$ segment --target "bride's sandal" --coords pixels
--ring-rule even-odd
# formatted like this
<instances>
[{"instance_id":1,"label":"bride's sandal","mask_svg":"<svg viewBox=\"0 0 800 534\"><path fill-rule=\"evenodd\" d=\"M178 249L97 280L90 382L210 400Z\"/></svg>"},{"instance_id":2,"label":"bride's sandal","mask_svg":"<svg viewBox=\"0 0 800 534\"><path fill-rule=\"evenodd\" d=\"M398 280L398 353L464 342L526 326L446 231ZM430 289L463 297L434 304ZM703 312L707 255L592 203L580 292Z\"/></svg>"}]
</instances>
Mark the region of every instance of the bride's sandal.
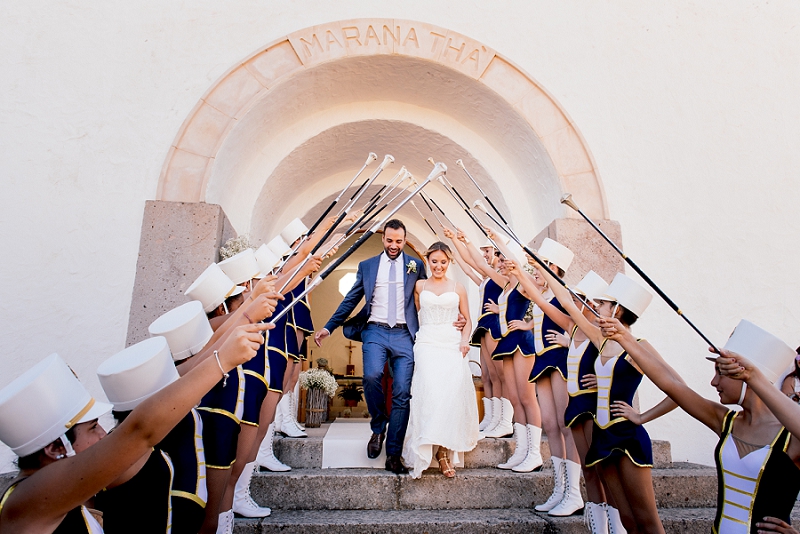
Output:
<instances>
[{"instance_id":1,"label":"bride's sandal","mask_svg":"<svg viewBox=\"0 0 800 534\"><path fill-rule=\"evenodd\" d=\"M437 459L439 463L439 468L441 472L445 477L450 478L454 478L456 473L454 468L450 462L447 453L437 453Z\"/></svg>"}]
</instances>

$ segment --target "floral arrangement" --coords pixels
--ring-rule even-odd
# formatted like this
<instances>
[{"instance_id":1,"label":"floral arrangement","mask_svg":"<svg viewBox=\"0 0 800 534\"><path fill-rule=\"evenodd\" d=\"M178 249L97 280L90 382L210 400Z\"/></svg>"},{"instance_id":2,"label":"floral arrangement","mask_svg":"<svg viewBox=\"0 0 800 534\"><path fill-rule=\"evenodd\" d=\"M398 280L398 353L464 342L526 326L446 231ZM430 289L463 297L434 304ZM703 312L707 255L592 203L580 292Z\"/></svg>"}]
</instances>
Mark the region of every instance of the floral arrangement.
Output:
<instances>
[{"instance_id":1,"label":"floral arrangement","mask_svg":"<svg viewBox=\"0 0 800 534\"><path fill-rule=\"evenodd\" d=\"M219 252L221 261L234 256L239 253L249 248L253 248L250 243L248 234L243 234L237 237L228 239L224 245L220 248Z\"/></svg>"},{"instance_id":2,"label":"floral arrangement","mask_svg":"<svg viewBox=\"0 0 800 534\"><path fill-rule=\"evenodd\" d=\"M318 368L314 368L300 373L299 378L299 383L303 389L319 389L325 392L328 397L334 397L339 386L332 374L324 370Z\"/></svg>"}]
</instances>

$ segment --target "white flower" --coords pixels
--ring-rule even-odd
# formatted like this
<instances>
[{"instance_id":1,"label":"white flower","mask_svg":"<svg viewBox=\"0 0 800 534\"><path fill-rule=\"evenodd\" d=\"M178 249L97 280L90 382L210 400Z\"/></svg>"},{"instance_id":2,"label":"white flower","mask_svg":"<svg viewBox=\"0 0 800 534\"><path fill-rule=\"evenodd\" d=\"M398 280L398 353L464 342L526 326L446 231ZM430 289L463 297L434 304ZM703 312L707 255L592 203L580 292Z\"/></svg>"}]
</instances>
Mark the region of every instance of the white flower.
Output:
<instances>
[{"instance_id":1,"label":"white flower","mask_svg":"<svg viewBox=\"0 0 800 534\"><path fill-rule=\"evenodd\" d=\"M406 266L407 270L406 273L408 274L417 272L417 266L416 261L412 259L413 260L410 260Z\"/></svg>"},{"instance_id":2,"label":"white flower","mask_svg":"<svg viewBox=\"0 0 800 534\"><path fill-rule=\"evenodd\" d=\"M314 368L300 373L299 378L299 383L303 389L321 389L330 397L334 396L339 386L332 374L327 371L318 368Z\"/></svg>"},{"instance_id":3,"label":"white flower","mask_svg":"<svg viewBox=\"0 0 800 534\"><path fill-rule=\"evenodd\" d=\"M249 248L253 248L249 241L249 237L247 234L243 234L237 237L228 239L224 245L219 250L221 260L224 260L234 256L239 253Z\"/></svg>"}]
</instances>

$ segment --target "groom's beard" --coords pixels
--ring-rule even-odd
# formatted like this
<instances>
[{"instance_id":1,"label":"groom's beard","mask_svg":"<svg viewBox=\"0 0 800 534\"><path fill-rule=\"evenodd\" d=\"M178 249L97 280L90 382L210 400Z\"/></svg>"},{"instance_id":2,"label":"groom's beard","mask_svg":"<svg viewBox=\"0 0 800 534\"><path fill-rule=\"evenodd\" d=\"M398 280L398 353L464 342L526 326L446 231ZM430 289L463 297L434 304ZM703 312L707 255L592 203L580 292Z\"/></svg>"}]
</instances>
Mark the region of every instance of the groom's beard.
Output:
<instances>
[{"instance_id":1,"label":"groom's beard","mask_svg":"<svg viewBox=\"0 0 800 534\"><path fill-rule=\"evenodd\" d=\"M398 258L402 253L402 249L399 250L393 255L391 251L390 250L385 248L384 250L387 255L389 259L394 260Z\"/></svg>"}]
</instances>

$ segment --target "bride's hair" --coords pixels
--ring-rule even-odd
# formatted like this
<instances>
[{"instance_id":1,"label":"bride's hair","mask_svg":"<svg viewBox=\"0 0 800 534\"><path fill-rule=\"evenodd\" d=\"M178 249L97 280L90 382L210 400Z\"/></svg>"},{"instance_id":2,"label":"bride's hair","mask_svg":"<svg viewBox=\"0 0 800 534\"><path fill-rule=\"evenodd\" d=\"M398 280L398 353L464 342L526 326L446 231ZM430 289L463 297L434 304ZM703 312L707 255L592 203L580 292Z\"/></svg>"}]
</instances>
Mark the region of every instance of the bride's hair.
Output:
<instances>
[{"instance_id":1,"label":"bride's hair","mask_svg":"<svg viewBox=\"0 0 800 534\"><path fill-rule=\"evenodd\" d=\"M436 241L438 242L433 243L429 248L423 255L425 257L426 261L432 253L436 251L440 251L444 253L447 257L450 262L453 262L453 257L452 252L449 246L441 241Z\"/></svg>"}]
</instances>

